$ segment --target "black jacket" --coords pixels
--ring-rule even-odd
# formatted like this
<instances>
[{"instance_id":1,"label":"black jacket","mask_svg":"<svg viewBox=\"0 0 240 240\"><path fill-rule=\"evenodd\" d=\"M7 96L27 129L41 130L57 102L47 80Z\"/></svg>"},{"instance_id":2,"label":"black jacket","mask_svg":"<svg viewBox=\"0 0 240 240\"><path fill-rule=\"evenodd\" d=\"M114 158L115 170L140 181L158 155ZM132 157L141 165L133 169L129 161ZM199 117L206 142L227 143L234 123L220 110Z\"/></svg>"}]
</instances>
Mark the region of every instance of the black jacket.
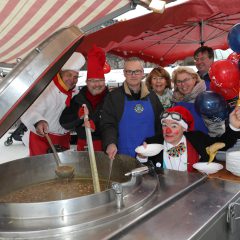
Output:
<instances>
[{"instance_id":1,"label":"black jacket","mask_svg":"<svg viewBox=\"0 0 240 240\"><path fill-rule=\"evenodd\" d=\"M136 100L132 95L126 83L122 86L116 89L109 93L105 100L102 113L101 123L102 137L103 148L105 151L109 144L113 143L117 145L118 141L118 126L124 111L125 96L130 100ZM155 133L161 132L161 125L160 116L163 111L163 107L157 96L153 91L149 91L145 85L146 84L142 84L141 89L141 94L140 99L147 102L148 96L152 105L155 116Z\"/></svg>"},{"instance_id":2,"label":"black jacket","mask_svg":"<svg viewBox=\"0 0 240 240\"><path fill-rule=\"evenodd\" d=\"M62 127L68 130L75 130L79 139L86 139L85 127L81 125L83 125L83 119L79 119L78 115L78 111L82 105L82 104L86 104L88 108L89 112L89 118L94 121L96 128L95 132L92 133L92 136L93 140L100 139L101 139L101 133L99 123L100 125L100 118L102 110L103 103L105 98L98 104L95 110L93 110L92 106L86 97L86 92L87 88L88 87L84 86L77 95L74 96L71 100L70 106L65 108L62 113L59 120ZM108 90L106 90L106 95L108 94Z\"/></svg>"}]
</instances>

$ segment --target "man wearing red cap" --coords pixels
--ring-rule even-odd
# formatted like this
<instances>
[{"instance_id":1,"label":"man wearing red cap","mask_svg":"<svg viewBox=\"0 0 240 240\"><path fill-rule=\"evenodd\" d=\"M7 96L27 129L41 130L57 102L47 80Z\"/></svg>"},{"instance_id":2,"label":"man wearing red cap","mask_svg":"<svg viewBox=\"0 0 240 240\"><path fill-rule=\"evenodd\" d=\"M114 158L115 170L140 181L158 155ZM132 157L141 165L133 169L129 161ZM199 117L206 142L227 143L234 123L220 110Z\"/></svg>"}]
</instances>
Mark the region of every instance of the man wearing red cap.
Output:
<instances>
[{"instance_id":1,"label":"man wearing red cap","mask_svg":"<svg viewBox=\"0 0 240 240\"><path fill-rule=\"evenodd\" d=\"M162 127L162 134L156 135L153 137L146 139L146 143L158 143L163 144L163 151L156 156L150 158L156 167L161 167L181 171L193 171L193 164L199 161L208 161L209 159L207 149L211 144L222 143L221 147L225 146L225 150L233 146L240 136L240 107L236 107L234 111L230 115L229 119L230 125L226 128L226 132L220 137L212 137L200 131L192 131L194 127L194 119L190 112L185 108L181 106L176 106L166 110L162 115L161 119ZM143 163L148 159L141 155L136 158ZM145 142L144 145L146 147Z\"/></svg>"},{"instance_id":2,"label":"man wearing red cap","mask_svg":"<svg viewBox=\"0 0 240 240\"><path fill-rule=\"evenodd\" d=\"M77 89L75 88L78 80L78 74L80 69L85 63L85 59L81 53L75 52L68 60L57 75L53 79L53 80L47 87L44 91L24 114L21 118L21 120L24 124L29 130L29 131L24 134L23 142L25 138L25 142L29 141L29 148L30 156L46 154L50 147L45 135L47 132L54 145L57 145L61 148L66 149L70 149L70 135L69 131L61 127L59 123L59 118L65 106L70 104L70 102L72 95Z\"/></svg>"},{"instance_id":3,"label":"man wearing red cap","mask_svg":"<svg viewBox=\"0 0 240 240\"><path fill-rule=\"evenodd\" d=\"M81 90L71 101L70 106L66 107L62 113L60 119L60 123L63 128L70 130L76 130L78 138L77 147L77 151L82 151L86 150L87 145L86 140L86 136L83 117L84 113L83 104L85 104L87 108L89 113L90 125L92 129L93 133L92 134L94 150L97 151L102 151L102 145L100 135L100 128L99 126L100 116L104 99L108 92L105 83L104 70L104 66L106 61L106 57L104 51L100 48L94 45L92 49L88 53L87 77L86 84Z\"/></svg>"},{"instance_id":4,"label":"man wearing red cap","mask_svg":"<svg viewBox=\"0 0 240 240\"><path fill-rule=\"evenodd\" d=\"M109 93L104 103L101 121L101 125L102 137L104 149L112 161L117 153L123 154L135 157L135 148L142 143L145 138L156 133L161 130L160 116L163 110L163 108L157 96L154 92L150 91L142 80L144 76L143 62L138 58L134 57L126 60L124 64L124 72L125 80L123 85Z\"/></svg>"}]
</instances>

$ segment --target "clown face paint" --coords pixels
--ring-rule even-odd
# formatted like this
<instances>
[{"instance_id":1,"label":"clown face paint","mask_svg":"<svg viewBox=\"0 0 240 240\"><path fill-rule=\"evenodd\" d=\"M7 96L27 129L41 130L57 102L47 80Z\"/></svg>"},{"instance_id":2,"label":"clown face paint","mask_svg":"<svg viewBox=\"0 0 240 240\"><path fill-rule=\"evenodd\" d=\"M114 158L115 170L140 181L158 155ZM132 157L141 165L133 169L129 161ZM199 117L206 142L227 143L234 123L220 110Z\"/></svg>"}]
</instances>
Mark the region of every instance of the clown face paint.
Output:
<instances>
[{"instance_id":1,"label":"clown face paint","mask_svg":"<svg viewBox=\"0 0 240 240\"><path fill-rule=\"evenodd\" d=\"M181 139L183 135L184 130L185 130L182 126L178 124L178 122L173 120L167 119L166 119L162 121L162 127L164 140L168 143L169 143L175 146L176 145L178 144Z\"/></svg>"}]
</instances>

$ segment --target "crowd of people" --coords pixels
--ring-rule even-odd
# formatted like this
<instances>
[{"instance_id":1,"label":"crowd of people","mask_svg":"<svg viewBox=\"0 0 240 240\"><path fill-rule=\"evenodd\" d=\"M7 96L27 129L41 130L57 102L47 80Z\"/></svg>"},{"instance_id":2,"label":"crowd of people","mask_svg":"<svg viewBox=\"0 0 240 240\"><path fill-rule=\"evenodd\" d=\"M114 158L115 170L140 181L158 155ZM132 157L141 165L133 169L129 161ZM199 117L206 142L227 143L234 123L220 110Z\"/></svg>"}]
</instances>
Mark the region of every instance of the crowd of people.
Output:
<instances>
[{"instance_id":1,"label":"crowd of people","mask_svg":"<svg viewBox=\"0 0 240 240\"><path fill-rule=\"evenodd\" d=\"M229 116L227 121L214 121L200 113L196 110L195 101L200 94L210 90L210 78L208 74L210 66L214 61L214 53L212 47L202 46L196 50L193 57L196 64L197 72L189 67L179 67L173 71L172 76L161 66L153 68L144 81L144 68L143 61L135 56L125 60L123 70L125 78L123 85L111 91L106 88L104 67L106 60L104 50L94 45L87 55L87 74L86 85L79 92L75 89L80 68L85 64L85 59L81 53L74 53L43 93L24 114L21 119L28 129L25 138L28 138L30 156L42 154L46 154L49 146L44 135L48 134L54 144L63 149L70 149L70 131L75 131L77 135L77 151L83 151L87 150L85 127L90 127L92 131L94 151L105 151L112 162L117 154L126 154L144 163L151 160L155 166L182 171L192 171L192 165L199 161L209 161L206 148L213 143L220 142L225 143L225 149L232 147L240 136L240 107L236 106ZM136 147L143 144L146 148L147 143L161 143L165 149L159 154L149 159L143 155L137 155L135 151ZM87 108L88 114L87 122L83 119Z\"/></svg>"}]
</instances>

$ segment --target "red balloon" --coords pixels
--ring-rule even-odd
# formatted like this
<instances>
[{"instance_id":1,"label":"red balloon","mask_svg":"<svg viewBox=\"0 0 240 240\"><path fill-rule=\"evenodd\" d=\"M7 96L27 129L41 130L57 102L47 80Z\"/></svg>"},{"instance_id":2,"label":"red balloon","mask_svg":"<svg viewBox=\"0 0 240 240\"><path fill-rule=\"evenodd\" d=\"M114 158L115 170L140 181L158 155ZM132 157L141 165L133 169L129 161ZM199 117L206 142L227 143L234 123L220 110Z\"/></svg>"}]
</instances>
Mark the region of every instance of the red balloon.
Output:
<instances>
[{"instance_id":1,"label":"red balloon","mask_svg":"<svg viewBox=\"0 0 240 240\"><path fill-rule=\"evenodd\" d=\"M234 63L238 65L238 63L240 59L240 53L232 52L228 57L227 59Z\"/></svg>"},{"instance_id":2,"label":"red balloon","mask_svg":"<svg viewBox=\"0 0 240 240\"><path fill-rule=\"evenodd\" d=\"M211 65L211 66L209 70L209 74L211 81L211 83L215 84L216 87L221 88L235 88L239 89L239 85L240 75L237 65L232 62L229 60L220 60L215 62Z\"/></svg>"},{"instance_id":3,"label":"red balloon","mask_svg":"<svg viewBox=\"0 0 240 240\"><path fill-rule=\"evenodd\" d=\"M229 100L233 99L238 96L239 92L239 90L238 86L237 86L233 88L226 88L218 87L212 82L210 82L210 89L215 92L218 93L223 96L225 100Z\"/></svg>"},{"instance_id":4,"label":"red balloon","mask_svg":"<svg viewBox=\"0 0 240 240\"><path fill-rule=\"evenodd\" d=\"M104 74L108 73L112 70L111 69L110 65L106 62L105 63L103 69Z\"/></svg>"}]
</instances>

